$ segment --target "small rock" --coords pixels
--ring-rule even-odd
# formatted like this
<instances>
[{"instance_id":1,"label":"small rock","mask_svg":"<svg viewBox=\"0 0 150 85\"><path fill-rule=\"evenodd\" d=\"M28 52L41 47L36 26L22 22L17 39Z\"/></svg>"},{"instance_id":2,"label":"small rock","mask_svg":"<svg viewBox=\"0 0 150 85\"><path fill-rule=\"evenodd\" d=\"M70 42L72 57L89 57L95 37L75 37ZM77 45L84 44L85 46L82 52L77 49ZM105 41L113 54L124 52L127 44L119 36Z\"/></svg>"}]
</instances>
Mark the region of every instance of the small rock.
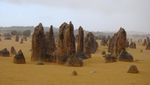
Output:
<instances>
[{"instance_id":1,"label":"small rock","mask_svg":"<svg viewBox=\"0 0 150 85\"><path fill-rule=\"evenodd\" d=\"M77 76L79 74L74 70L72 73L73 76Z\"/></svg>"},{"instance_id":2,"label":"small rock","mask_svg":"<svg viewBox=\"0 0 150 85\"><path fill-rule=\"evenodd\" d=\"M139 73L139 71L136 65L131 65L129 68L128 73Z\"/></svg>"},{"instance_id":3,"label":"small rock","mask_svg":"<svg viewBox=\"0 0 150 85\"><path fill-rule=\"evenodd\" d=\"M25 64L26 63L24 55L22 51L23 50L19 50L17 54L14 56L14 61L13 59L14 63L19 64Z\"/></svg>"}]
</instances>

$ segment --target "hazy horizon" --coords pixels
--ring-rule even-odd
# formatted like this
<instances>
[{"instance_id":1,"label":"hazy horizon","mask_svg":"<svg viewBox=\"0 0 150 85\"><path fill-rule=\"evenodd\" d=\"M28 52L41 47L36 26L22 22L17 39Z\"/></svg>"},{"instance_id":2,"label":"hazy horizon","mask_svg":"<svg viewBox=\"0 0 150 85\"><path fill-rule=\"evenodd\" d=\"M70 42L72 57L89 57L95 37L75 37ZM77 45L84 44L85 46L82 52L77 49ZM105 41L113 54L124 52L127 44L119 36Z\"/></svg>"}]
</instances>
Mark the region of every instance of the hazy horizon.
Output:
<instances>
[{"instance_id":1,"label":"hazy horizon","mask_svg":"<svg viewBox=\"0 0 150 85\"><path fill-rule=\"evenodd\" d=\"M150 32L150 24L149 26L150 18L150 4L149 6L150 1L148 0L97 0L60 0L10 0L1 0L0 3L1 7L0 8L0 26L29 26L36 26L40 21L43 25L44 26L48 26L52 25L55 27L59 27L63 22L67 22L72 21L76 29L80 26L82 26L85 30L94 31L115 31L122 27L129 31L146 32L146 33Z\"/></svg>"}]
</instances>

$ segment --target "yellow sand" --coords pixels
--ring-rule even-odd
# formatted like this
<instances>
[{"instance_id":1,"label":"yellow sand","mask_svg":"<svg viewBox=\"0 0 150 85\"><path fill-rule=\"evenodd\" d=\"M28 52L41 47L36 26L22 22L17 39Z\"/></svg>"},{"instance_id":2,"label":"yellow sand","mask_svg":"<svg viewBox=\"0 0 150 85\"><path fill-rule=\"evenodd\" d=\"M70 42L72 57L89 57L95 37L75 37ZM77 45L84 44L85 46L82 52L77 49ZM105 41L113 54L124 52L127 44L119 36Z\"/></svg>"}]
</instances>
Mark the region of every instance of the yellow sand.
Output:
<instances>
[{"instance_id":1,"label":"yellow sand","mask_svg":"<svg viewBox=\"0 0 150 85\"><path fill-rule=\"evenodd\" d=\"M25 56L27 64L14 64L13 61L13 57L0 57L0 85L150 85L150 51L142 50L145 52L141 53L140 50L145 48L140 45L136 48L138 49L128 49L128 50L134 57L136 61L132 63L126 62L106 63L105 63L100 51L108 49L105 47L99 47L98 51L94 54L93 53L92 58L89 59L84 61L84 66L82 67L70 67L62 65L60 65L52 63L48 63L44 65L37 65L34 63L30 61L31 52L29 51L31 48L31 40L28 40L28 42L23 42L25 43L21 44L13 39L14 40L2 40L0 43L0 49L7 48L10 50L10 46L14 46L17 50L22 49L23 52ZM127 73L127 71L130 65L131 65L133 64L137 65L138 68L140 72L139 74L133 74ZM73 70L77 70L78 76L72 76L71 74Z\"/></svg>"}]
</instances>

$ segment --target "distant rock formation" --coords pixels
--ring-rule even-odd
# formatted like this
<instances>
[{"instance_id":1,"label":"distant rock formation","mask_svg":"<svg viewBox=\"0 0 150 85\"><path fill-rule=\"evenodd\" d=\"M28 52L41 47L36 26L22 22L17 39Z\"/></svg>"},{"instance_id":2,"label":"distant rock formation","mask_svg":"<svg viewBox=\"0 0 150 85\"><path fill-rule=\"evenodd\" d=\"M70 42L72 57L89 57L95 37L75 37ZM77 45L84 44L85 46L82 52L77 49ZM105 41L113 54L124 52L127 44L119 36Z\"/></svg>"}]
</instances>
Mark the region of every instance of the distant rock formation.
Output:
<instances>
[{"instance_id":1,"label":"distant rock formation","mask_svg":"<svg viewBox=\"0 0 150 85\"><path fill-rule=\"evenodd\" d=\"M25 39L21 38L20 43L21 44L23 44L24 40Z\"/></svg>"},{"instance_id":2,"label":"distant rock formation","mask_svg":"<svg viewBox=\"0 0 150 85\"><path fill-rule=\"evenodd\" d=\"M15 41L18 42L19 40L19 35L16 35Z\"/></svg>"},{"instance_id":3,"label":"distant rock formation","mask_svg":"<svg viewBox=\"0 0 150 85\"><path fill-rule=\"evenodd\" d=\"M26 63L24 55L20 49L16 55L15 55L14 59L14 63L19 64L25 64Z\"/></svg>"},{"instance_id":4,"label":"distant rock formation","mask_svg":"<svg viewBox=\"0 0 150 85\"><path fill-rule=\"evenodd\" d=\"M4 35L4 40L11 40L12 36L10 35L12 34L6 33Z\"/></svg>"},{"instance_id":5,"label":"distant rock formation","mask_svg":"<svg viewBox=\"0 0 150 85\"><path fill-rule=\"evenodd\" d=\"M27 36L23 36L23 41L27 41Z\"/></svg>"},{"instance_id":6,"label":"distant rock formation","mask_svg":"<svg viewBox=\"0 0 150 85\"><path fill-rule=\"evenodd\" d=\"M137 49L136 48L136 43L135 42L131 42L129 46L129 48Z\"/></svg>"},{"instance_id":7,"label":"distant rock formation","mask_svg":"<svg viewBox=\"0 0 150 85\"><path fill-rule=\"evenodd\" d=\"M144 39L143 44L141 45L146 46L147 44L147 39Z\"/></svg>"},{"instance_id":8,"label":"distant rock formation","mask_svg":"<svg viewBox=\"0 0 150 85\"><path fill-rule=\"evenodd\" d=\"M146 50L150 50L150 40L148 36L147 39Z\"/></svg>"},{"instance_id":9,"label":"distant rock formation","mask_svg":"<svg viewBox=\"0 0 150 85\"><path fill-rule=\"evenodd\" d=\"M102 46L107 46L107 43L109 39L109 36L107 39L106 36L102 36L100 44Z\"/></svg>"},{"instance_id":10,"label":"distant rock formation","mask_svg":"<svg viewBox=\"0 0 150 85\"><path fill-rule=\"evenodd\" d=\"M46 43L45 38L44 29L41 23L39 25L35 27L34 32L32 36L32 53L31 60L34 61L38 61L39 60L40 61L45 59L46 53L46 46L45 41Z\"/></svg>"},{"instance_id":11,"label":"distant rock formation","mask_svg":"<svg viewBox=\"0 0 150 85\"><path fill-rule=\"evenodd\" d=\"M122 28L120 28L118 32L114 34L114 35L111 39L109 43L108 50L108 52L110 52L112 56L117 57L115 58L120 58L118 59L122 61L125 60L125 61L129 60L129 62L134 60L130 60L134 58L130 58L131 57L133 56L130 56L129 58L129 56L126 50L126 41L127 43L126 35L126 31ZM123 55L125 56L122 56Z\"/></svg>"},{"instance_id":12,"label":"distant rock formation","mask_svg":"<svg viewBox=\"0 0 150 85\"><path fill-rule=\"evenodd\" d=\"M14 47L12 46L10 50L10 52L12 55L16 55L17 53Z\"/></svg>"},{"instance_id":13,"label":"distant rock formation","mask_svg":"<svg viewBox=\"0 0 150 85\"><path fill-rule=\"evenodd\" d=\"M10 52L6 49L8 48L3 48L5 49L0 50L0 56L7 57L11 56L10 55Z\"/></svg>"},{"instance_id":14,"label":"distant rock formation","mask_svg":"<svg viewBox=\"0 0 150 85\"><path fill-rule=\"evenodd\" d=\"M96 51L98 47L98 43L96 41L95 37L92 32L90 32L86 35L84 43L84 51L87 57L87 58L91 57L91 54L96 52Z\"/></svg>"}]
</instances>

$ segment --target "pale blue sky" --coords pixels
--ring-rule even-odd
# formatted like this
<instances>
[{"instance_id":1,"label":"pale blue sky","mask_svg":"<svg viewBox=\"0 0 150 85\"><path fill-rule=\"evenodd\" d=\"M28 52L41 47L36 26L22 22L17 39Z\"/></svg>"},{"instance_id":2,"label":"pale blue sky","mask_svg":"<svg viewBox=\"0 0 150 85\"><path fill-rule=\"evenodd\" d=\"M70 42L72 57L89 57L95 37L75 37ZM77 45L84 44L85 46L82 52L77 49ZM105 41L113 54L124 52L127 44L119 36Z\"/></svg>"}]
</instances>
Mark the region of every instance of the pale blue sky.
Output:
<instances>
[{"instance_id":1,"label":"pale blue sky","mask_svg":"<svg viewBox=\"0 0 150 85\"><path fill-rule=\"evenodd\" d=\"M127 30L129 31L150 32L150 0L0 0L0 26L34 26L38 24L40 22L42 22L44 26L55 25L53 26L58 27L65 21L67 22L72 21L75 26L75 28L77 28L81 25L84 29L92 31L114 31L118 30L118 28L122 26L123 27Z\"/></svg>"}]
</instances>

